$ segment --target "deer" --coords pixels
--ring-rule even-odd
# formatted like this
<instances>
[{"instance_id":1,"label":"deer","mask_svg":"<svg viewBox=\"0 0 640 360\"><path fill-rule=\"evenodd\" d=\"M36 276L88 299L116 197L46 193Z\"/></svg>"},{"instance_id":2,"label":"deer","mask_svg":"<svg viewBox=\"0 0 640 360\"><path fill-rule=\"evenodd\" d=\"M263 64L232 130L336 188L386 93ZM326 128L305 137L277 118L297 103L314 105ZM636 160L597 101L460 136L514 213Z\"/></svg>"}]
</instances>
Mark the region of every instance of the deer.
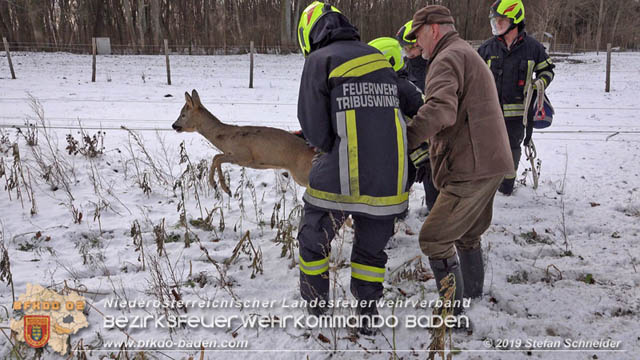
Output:
<instances>
[{"instance_id":1,"label":"deer","mask_svg":"<svg viewBox=\"0 0 640 360\"><path fill-rule=\"evenodd\" d=\"M221 152L213 157L208 180L212 187L216 187L214 176L217 169L220 186L230 196L231 192L226 182L220 166L224 163L230 163L245 167L256 169L280 169L287 170L295 182L301 186L307 187L309 182L309 175L316 152L301 138L282 129L260 126L240 126L225 124L209 112L202 104L198 92L194 89L191 95L185 91L186 103L182 108L178 119L172 124L172 128L179 133L186 132L196 132L204 137Z\"/></svg>"}]
</instances>

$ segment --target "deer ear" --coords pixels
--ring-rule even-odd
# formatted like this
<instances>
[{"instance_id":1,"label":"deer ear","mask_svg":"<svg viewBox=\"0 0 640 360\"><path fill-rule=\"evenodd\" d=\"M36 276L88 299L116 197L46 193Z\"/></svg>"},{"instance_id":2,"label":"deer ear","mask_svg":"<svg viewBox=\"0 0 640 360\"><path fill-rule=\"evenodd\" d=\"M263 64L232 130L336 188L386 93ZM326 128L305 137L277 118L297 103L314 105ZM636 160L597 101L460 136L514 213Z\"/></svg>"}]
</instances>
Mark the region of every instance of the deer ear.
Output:
<instances>
[{"instance_id":1,"label":"deer ear","mask_svg":"<svg viewBox=\"0 0 640 360\"><path fill-rule=\"evenodd\" d=\"M192 95L193 103L195 107L201 107L202 105L199 96L198 92L194 89L192 91Z\"/></svg>"},{"instance_id":2,"label":"deer ear","mask_svg":"<svg viewBox=\"0 0 640 360\"><path fill-rule=\"evenodd\" d=\"M193 100L191 96L190 96L188 92L185 92L185 100L188 107L193 108L194 106Z\"/></svg>"}]
</instances>

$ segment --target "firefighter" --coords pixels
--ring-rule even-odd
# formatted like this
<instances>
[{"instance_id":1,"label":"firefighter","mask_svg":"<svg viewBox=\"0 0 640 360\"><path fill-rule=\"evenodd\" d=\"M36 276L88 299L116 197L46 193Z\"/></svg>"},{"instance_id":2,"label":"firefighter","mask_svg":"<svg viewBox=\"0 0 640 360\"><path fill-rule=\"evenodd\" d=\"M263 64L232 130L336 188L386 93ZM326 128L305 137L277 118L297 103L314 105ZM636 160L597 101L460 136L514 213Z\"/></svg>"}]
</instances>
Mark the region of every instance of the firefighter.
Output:
<instances>
[{"instance_id":1,"label":"firefighter","mask_svg":"<svg viewBox=\"0 0 640 360\"><path fill-rule=\"evenodd\" d=\"M412 82L407 68L407 64L404 60L402 54L402 48L398 40L388 37L379 37L367 43L371 46L379 50L386 58L390 63L398 76L398 94L400 102L400 109L404 115L410 118L414 116L418 110L424 103L422 90L413 82Z\"/></svg>"},{"instance_id":2,"label":"firefighter","mask_svg":"<svg viewBox=\"0 0 640 360\"><path fill-rule=\"evenodd\" d=\"M319 1L313 1L302 13L298 27L299 44L306 58L301 79L298 104L298 117L304 136L322 153L314 160L309 179L309 185L303 197L304 209L298 234L301 296L311 304L316 301L318 305L308 307L310 314L319 315L326 313L322 300L327 300L329 295L329 262L332 238L347 216L352 215L354 222L354 239L351 255L351 292L358 301L357 315L378 315L374 301L382 297L387 258L384 249L394 230L394 219L407 209L408 200L407 183L406 125L399 107L397 76L388 60L374 48L360 41L360 36L357 30L337 8ZM366 321L359 330L361 334L370 335L376 332Z\"/></svg>"},{"instance_id":3,"label":"firefighter","mask_svg":"<svg viewBox=\"0 0 640 360\"><path fill-rule=\"evenodd\" d=\"M409 79L424 93L425 85L426 71L428 63L427 60L423 59L421 55L421 50L417 45L416 41L407 39L406 36L412 29L413 20L410 20L401 27L396 34L396 38L403 48L405 60L407 64L407 71L409 75Z\"/></svg>"},{"instance_id":4,"label":"firefighter","mask_svg":"<svg viewBox=\"0 0 640 360\"><path fill-rule=\"evenodd\" d=\"M428 65L428 61L422 57L422 51L417 44L415 39L411 40L406 37L413 30L413 20L410 20L401 27L396 34L396 38L403 47L409 78L424 93L426 76ZM416 153L413 155L418 157L423 161L418 161L413 160L414 165L418 166L416 175L414 181L422 183L425 191L425 203L428 213L433 208L439 192L434 186L428 154L428 146L424 145L422 154Z\"/></svg>"},{"instance_id":5,"label":"firefighter","mask_svg":"<svg viewBox=\"0 0 640 360\"><path fill-rule=\"evenodd\" d=\"M398 76L398 94L400 102L400 109L406 117L411 118L416 115L419 108L424 104L422 91L411 81L405 62L402 55L402 48L398 40L388 37L380 37L369 42L368 44L379 50L385 56L392 66ZM410 188L415 181L416 175L416 168L412 161L408 161L408 181L407 188ZM424 156L423 160L418 166L425 167L428 163L428 156ZM407 211L400 216L401 219L407 216ZM426 149L429 147L425 144L422 146Z\"/></svg>"},{"instance_id":6,"label":"firefighter","mask_svg":"<svg viewBox=\"0 0 640 360\"><path fill-rule=\"evenodd\" d=\"M521 0L497 0L490 6L490 21L494 37L482 44L478 51L489 67L494 76L499 98L506 124L514 166L513 172L507 175L500 186L499 191L507 196L512 194L522 151L521 144L528 145L533 128L533 122L529 122L526 130L523 121L524 110L526 96L525 91L533 80L533 89L539 88L541 84L546 88L554 78L554 66L541 43L526 34L525 28L525 10Z\"/></svg>"}]
</instances>

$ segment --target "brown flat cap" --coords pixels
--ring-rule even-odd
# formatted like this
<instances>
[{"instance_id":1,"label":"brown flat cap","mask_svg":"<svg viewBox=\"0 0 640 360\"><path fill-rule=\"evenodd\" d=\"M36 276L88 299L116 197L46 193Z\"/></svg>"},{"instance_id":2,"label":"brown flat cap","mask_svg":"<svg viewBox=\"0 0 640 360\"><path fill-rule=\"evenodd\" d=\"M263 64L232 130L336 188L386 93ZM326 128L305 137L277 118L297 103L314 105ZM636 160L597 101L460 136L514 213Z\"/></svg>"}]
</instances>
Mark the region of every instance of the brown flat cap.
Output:
<instances>
[{"instance_id":1,"label":"brown flat cap","mask_svg":"<svg viewBox=\"0 0 640 360\"><path fill-rule=\"evenodd\" d=\"M440 5L429 5L419 10L414 14L413 19L412 30L407 34L406 39L411 40L416 39L416 32L422 25L437 24L454 24L454 20L448 8Z\"/></svg>"}]
</instances>

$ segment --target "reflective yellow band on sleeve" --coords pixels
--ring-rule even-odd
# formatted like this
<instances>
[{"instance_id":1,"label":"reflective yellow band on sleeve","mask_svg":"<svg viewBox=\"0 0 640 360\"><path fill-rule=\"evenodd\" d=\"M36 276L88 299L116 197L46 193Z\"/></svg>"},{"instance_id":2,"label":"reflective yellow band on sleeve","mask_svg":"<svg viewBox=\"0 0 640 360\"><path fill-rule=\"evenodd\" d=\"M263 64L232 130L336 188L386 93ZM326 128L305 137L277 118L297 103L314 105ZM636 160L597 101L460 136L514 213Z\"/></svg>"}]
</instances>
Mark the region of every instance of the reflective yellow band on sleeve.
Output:
<instances>
[{"instance_id":1,"label":"reflective yellow band on sleeve","mask_svg":"<svg viewBox=\"0 0 640 360\"><path fill-rule=\"evenodd\" d=\"M548 71L543 71L536 76L539 78L543 78L541 79L545 80L545 86L548 85L547 80L547 79L544 78L544 76L548 77L548 80L551 81L553 80L554 76L554 75L552 72Z\"/></svg>"},{"instance_id":2,"label":"reflective yellow band on sleeve","mask_svg":"<svg viewBox=\"0 0 640 360\"><path fill-rule=\"evenodd\" d=\"M548 66L552 64L552 63L551 59L548 59L544 61L537 64L536 63L535 70L536 71L538 71L543 69Z\"/></svg>"}]
</instances>

